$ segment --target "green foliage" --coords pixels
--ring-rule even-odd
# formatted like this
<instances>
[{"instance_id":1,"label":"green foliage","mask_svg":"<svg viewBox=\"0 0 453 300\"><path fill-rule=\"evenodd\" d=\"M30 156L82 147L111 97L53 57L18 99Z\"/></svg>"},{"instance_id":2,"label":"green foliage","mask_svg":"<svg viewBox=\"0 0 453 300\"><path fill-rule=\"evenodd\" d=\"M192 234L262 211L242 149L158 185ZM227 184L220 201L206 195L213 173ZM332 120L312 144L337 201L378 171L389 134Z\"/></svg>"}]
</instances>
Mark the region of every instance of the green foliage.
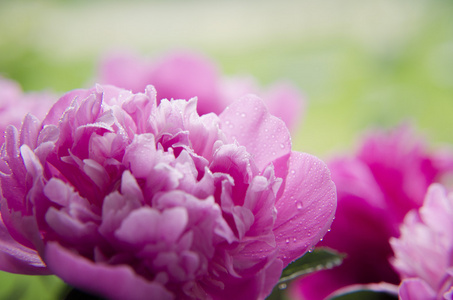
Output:
<instances>
[{"instance_id":1,"label":"green foliage","mask_svg":"<svg viewBox=\"0 0 453 300\"><path fill-rule=\"evenodd\" d=\"M346 256L328 248L317 248L310 252L309 252L297 260L288 265L283 271L279 281L272 293L267 299L270 300L283 300L287 298L284 291L289 283L293 280L301 276L309 274L318 271L332 268L341 264L343 259Z\"/></svg>"}]
</instances>

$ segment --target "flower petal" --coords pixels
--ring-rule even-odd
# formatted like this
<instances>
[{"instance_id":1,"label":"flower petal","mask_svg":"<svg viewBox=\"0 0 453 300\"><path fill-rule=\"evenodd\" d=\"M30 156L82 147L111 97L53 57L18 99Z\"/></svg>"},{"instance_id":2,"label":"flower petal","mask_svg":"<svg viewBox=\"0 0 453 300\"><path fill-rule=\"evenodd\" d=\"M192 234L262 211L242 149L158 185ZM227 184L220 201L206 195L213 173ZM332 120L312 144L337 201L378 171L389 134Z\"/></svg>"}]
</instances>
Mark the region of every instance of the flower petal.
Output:
<instances>
[{"instance_id":1,"label":"flower petal","mask_svg":"<svg viewBox=\"0 0 453 300\"><path fill-rule=\"evenodd\" d=\"M37 252L20 244L10 236L10 235L2 221L0 219L0 270L6 272L23 274L34 275L46 275L51 274L42 261Z\"/></svg>"},{"instance_id":2,"label":"flower petal","mask_svg":"<svg viewBox=\"0 0 453 300\"><path fill-rule=\"evenodd\" d=\"M71 285L95 294L100 294L104 297L111 299L173 299L173 296L161 285L155 282L149 282L139 276L128 266L110 266L99 263L92 262L78 255L72 253L55 242L51 242L46 245L45 260L49 268L55 274Z\"/></svg>"},{"instance_id":3,"label":"flower petal","mask_svg":"<svg viewBox=\"0 0 453 300\"><path fill-rule=\"evenodd\" d=\"M305 153L292 152L289 162L289 172L283 194L277 201L276 206L278 212L274 230L280 252L279 256L282 258L285 266L316 244L325 234L330 226L333 219L336 207L336 189L334 184L330 177L330 173L326 165L321 161L315 157Z\"/></svg>"},{"instance_id":4,"label":"flower petal","mask_svg":"<svg viewBox=\"0 0 453 300\"><path fill-rule=\"evenodd\" d=\"M263 170L269 163L291 152L291 140L289 132L284 122L280 119L270 114L261 99L253 95L248 95L231 104L220 114L221 124L221 128L227 137L232 141L236 140L241 146L245 146L248 152L252 154L259 170Z\"/></svg>"}]
</instances>

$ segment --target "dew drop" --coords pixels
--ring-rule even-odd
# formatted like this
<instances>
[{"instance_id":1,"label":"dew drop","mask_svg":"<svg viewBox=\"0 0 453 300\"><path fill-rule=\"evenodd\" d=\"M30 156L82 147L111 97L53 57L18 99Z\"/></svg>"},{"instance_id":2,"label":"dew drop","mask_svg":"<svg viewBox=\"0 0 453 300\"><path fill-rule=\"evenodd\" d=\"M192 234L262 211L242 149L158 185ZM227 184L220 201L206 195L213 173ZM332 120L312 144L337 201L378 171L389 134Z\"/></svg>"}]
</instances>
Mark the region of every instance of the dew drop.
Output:
<instances>
[{"instance_id":1,"label":"dew drop","mask_svg":"<svg viewBox=\"0 0 453 300\"><path fill-rule=\"evenodd\" d=\"M245 118L246 116L246 114L245 113L241 113L241 117Z\"/></svg>"},{"instance_id":2,"label":"dew drop","mask_svg":"<svg viewBox=\"0 0 453 300\"><path fill-rule=\"evenodd\" d=\"M289 244L290 241L288 237L285 241L287 245L288 244Z\"/></svg>"},{"instance_id":3,"label":"dew drop","mask_svg":"<svg viewBox=\"0 0 453 300\"><path fill-rule=\"evenodd\" d=\"M301 201L297 201L296 204L296 206L298 210L302 209L303 206Z\"/></svg>"},{"instance_id":4,"label":"dew drop","mask_svg":"<svg viewBox=\"0 0 453 300\"><path fill-rule=\"evenodd\" d=\"M280 146L283 150L285 147L286 146L282 143L281 142Z\"/></svg>"},{"instance_id":5,"label":"dew drop","mask_svg":"<svg viewBox=\"0 0 453 300\"><path fill-rule=\"evenodd\" d=\"M278 288L281 290L283 290L287 288L287 284L286 283L282 283L278 285Z\"/></svg>"},{"instance_id":6,"label":"dew drop","mask_svg":"<svg viewBox=\"0 0 453 300\"><path fill-rule=\"evenodd\" d=\"M293 239L293 242L296 242L297 240L297 238L295 236Z\"/></svg>"}]
</instances>

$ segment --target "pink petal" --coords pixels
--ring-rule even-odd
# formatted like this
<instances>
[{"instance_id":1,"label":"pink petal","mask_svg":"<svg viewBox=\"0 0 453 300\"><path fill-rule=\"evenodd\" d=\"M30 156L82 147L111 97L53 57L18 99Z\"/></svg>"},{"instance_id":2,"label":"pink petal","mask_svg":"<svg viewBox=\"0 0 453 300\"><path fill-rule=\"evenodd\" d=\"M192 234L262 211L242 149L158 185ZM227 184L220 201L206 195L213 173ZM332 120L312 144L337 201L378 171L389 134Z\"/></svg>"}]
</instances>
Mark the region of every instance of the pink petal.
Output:
<instances>
[{"instance_id":1,"label":"pink petal","mask_svg":"<svg viewBox=\"0 0 453 300\"><path fill-rule=\"evenodd\" d=\"M412 279L406 279L400 284L399 293L399 299L404 300L418 300L437 299L436 294L428 284L424 280L417 278Z\"/></svg>"},{"instance_id":2,"label":"pink petal","mask_svg":"<svg viewBox=\"0 0 453 300\"><path fill-rule=\"evenodd\" d=\"M330 173L326 165L320 160L315 157L308 154L296 152L292 152L289 162L289 172L283 194L276 202L277 218L274 229L277 240L277 244L280 251L279 255L283 261L285 266L315 245L325 234L330 227L333 219L336 207L336 189L334 184L330 177Z\"/></svg>"},{"instance_id":3,"label":"pink petal","mask_svg":"<svg viewBox=\"0 0 453 300\"><path fill-rule=\"evenodd\" d=\"M20 244L12 238L1 220L0 221L0 270L7 272L32 275L46 275L51 274L49 270L47 270L46 266L42 261L37 252Z\"/></svg>"},{"instance_id":4,"label":"pink petal","mask_svg":"<svg viewBox=\"0 0 453 300\"><path fill-rule=\"evenodd\" d=\"M217 288L214 286L206 287L209 295L210 295L217 300L229 300L233 299L238 300L252 300L250 299L263 300L271 293L273 287L277 283L282 271L283 267L282 261L277 259L272 261L268 266L258 273L253 273L255 276L237 278L228 274L223 275L220 279L224 284L224 288Z\"/></svg>"},{"instance_id":5,"label":"pink petal","mask_svg":"<svg viewBox=\"0 0 453 300\"><path fill-rule=\"evenodd\" d=\"M284 122L280 119L271 115L260 98L252 95L248 95L233 103L220 114L221 126L222 130L232 143L236 139L241 146L245 146L248 152L252 154L259 170L263 170L266 165L275 160L291 152L291 140L289 132Z\"/></svg>"},{"instance_id":6,"label":"pink petal","mask_svg":"<svg viewBox=\"0 0 453 300\"><path fill-rule=\"evenodd\" d=\"M46 245L45 260L49 269L56 275L63 279L68 284L109 299L173 299L173 296L161 285L157 283L147 281L138 275L128 266L111 266L100 263L94 263L73 253L54 242L51 242Z\"/></svg>"}]
</instances>

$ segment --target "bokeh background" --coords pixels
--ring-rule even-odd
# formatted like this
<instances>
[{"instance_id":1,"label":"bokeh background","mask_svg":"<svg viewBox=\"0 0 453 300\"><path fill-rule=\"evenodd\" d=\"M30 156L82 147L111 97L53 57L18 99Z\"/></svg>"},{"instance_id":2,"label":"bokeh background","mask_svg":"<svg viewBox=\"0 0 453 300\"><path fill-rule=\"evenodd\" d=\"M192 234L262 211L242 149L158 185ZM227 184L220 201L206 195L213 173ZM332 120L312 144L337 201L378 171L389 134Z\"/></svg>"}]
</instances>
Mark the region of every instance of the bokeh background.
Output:
<instances>
[{"instance_id":1,"label":"bokeh background","mask_svg":"<svg viewBox=\"0 0 453 300\"><path fill-rule=\"evenodd\" d=\"M392 127L408 121L434 146L453 144L453 1L449 0L280 0L218 1L196 0L148 1L112 1L104 0L40 1L0 0L0 74L18 81L26 91L43 89L62 93L71 89L92 86L100 60L108 53L122 51L134 52L149 57L158 56L175 49L187 49L203 53L218 63L221 70L228 75L252 74L264 86L277 80L288 79L299 87L307 101L305 115L299 129L293 132L293 148L327 159L336 154L354 150L365 130L377 127ZM0 273L0 299L58 299L62 292L63 284L55 277L32 277Z\"/></svg>"}]
</instances>

